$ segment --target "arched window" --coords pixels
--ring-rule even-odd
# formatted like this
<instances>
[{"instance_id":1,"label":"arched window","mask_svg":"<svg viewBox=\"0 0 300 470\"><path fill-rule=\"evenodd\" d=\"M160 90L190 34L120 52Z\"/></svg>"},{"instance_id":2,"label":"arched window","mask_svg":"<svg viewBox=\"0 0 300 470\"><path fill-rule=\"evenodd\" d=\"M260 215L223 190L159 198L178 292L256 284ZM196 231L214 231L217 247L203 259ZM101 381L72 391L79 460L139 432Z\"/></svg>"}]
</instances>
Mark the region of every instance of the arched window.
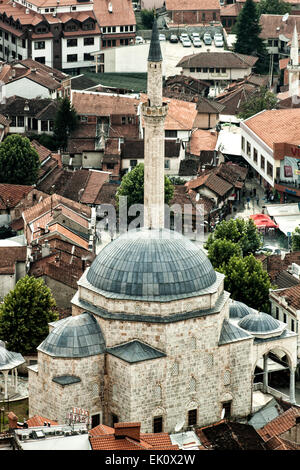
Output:
<instances>
[{"instance_id":1,"label":"arched window","mask_svg":"<svg viewBox=\"0 0 300 470\"><path fill-rule=\"evenodd\" d=\"M189 392L192 392L190 393L196 392L196 381L194 377L191 377L189 384Z\"/></svg>"},{"instance_id":2,"label":"arched window","mask_svg":"<svg viewBox=\"0 0 300 470\"><path fill-rule=\"evenodd\" d=\"M224 386L229 385L230 385L231 381L231 374L230 370L225 370L223 378L224 384Z\"/></svg>"},{"instance_id":3,"label":"arched window","mask_svg":"<svg viewBox=\"0 0 300 470\"><path fill-rule=\"evenodd\" d=\"M179 372L179 366L178 362L174 362L171 369L171 375L173 376L177 376Z\"/></svg>"}]
</instances>

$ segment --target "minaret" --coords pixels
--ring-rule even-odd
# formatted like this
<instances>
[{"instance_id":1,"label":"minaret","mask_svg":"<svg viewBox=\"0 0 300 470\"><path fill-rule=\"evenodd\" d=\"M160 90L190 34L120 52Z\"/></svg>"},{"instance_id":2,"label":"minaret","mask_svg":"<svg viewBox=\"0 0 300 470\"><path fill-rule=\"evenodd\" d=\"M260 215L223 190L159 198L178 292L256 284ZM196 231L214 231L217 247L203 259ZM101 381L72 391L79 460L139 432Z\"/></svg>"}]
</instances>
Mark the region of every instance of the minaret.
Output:
<instances>
[{"instance_id":1,"label":"minaret","mask_svg":"<svg viewBox=\"0 0 300 470\"><path fill-rule=\"evenodd\" d=\"M290 53L290 61L287 67L289 74L289 88L290 96L298 96L299 92L298 93L299 83L299 73L300 69L299 64L299 55L298 36L297 29L295 24L292 40L291 48Z\"/></svg>"},{"instance_id":2,"label":"minaret","mask_svg":"<svg viewBox=\"0 0 300 470\"><path fill-rule=\"evenodd\" d=\"M164 228L164 158L165 140L164 123L168 108L167 105L162 103L162 57L156 19L155 17L153 27L148 59L147 82L147 87L148 101L142 105L142 112L144 119L144 228Z\"/></svg>"}]
</instances>

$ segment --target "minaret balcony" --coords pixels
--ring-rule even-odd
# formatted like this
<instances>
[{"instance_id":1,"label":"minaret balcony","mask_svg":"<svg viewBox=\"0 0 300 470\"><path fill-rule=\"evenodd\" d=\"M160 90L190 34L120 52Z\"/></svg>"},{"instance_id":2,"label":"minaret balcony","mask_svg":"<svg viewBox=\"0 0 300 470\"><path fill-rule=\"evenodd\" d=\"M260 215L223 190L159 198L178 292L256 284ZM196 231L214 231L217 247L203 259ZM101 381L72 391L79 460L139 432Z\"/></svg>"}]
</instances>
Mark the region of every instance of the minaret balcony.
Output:
<instances>
[{"instance_id":1,"label":"minaret balcony","mask_svg":"<svg viewBox=\"0 0 300 470\"><path fill-rule=\"evenodd\" d=\"M159 117L164 117L167 115L168 109L167 103L163 103L162 106L149 106L149 104L147 103L143 103L142 108L142 112L144 116Z\"/></svg>"}]
</instances>

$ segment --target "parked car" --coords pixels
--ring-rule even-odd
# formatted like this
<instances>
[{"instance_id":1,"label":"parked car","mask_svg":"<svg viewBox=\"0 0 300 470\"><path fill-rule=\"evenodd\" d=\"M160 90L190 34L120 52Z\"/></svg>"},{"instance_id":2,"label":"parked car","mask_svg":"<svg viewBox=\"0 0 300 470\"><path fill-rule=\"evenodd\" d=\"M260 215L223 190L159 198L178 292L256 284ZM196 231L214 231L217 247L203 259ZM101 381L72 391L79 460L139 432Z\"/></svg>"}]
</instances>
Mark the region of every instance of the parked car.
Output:
<instances>
[{"instance_id":1,"label":"parked car","mask_svg":"<svg viewBox=\"0 0 300 470\"><path fill-rule=\"evenodd\" d=\"M166 38L165 34L159 34L159 40L161 41L165 41L166 39Z\"/></svg>"},{"instance_id":2,"label":"parked car","mask_svg":"<svg viewBox=\"0 0 300 470\"><path fill-rule=\"evenodd\" d=\"M183 42L183 40L190 40L189 35L186 33L181 33L180 37L180 41Z\"/></svg>"},{"instance_id":3,"label":"parked car","mask_svg":"<svg viewBox=\"0 0 300 470\"><path fill-rule=\"evenodd\" d=\"M183 47L191 47L192 45L191 41L189 40L191 39L184 39L182 42Z\"/></svg>"},{"instance_id":4,"label":"parked car","mask_svg":"<svg viewBox=\"0 0 300 470\"><path fill-rule=\"evenodd\" d=\"M214 38L214 42L216 47L223 47L224 45L223 39L222 39L218 37L219 38Z\"/></svg>"},{"instance_id":5,"label":"parked car","mask_svg":"<svg viewBox=\"0 0 300 470\"><path fill-rule=\"evenodd\" d=\"M144 42L143 38L140 36L136 36L135 40L135 44L143 44Z\"/></svg>"},{"instance_id":6,"label":"parked car","mask_svg":"<svg viewBox=\"0 0 300 470\"><path fill-rule=\"evenodd\" d=\"M203 39L203 40L206 46L207 45L211 45L212 43L212 39L209 33L205 33Z\"/></svg>"},{"instance_id":7,"label":"parked car","mask_svg":"<svg viewBox=\"0 0 300 470\"><path fill-rule=\"evenodd\" d=\"M178 39L177 35L172 34L170 37L170 42L173 43L178 43Z\"/></svg>"},{"instance_id":8,"label":"parked car","mask_svg":"<svg viewBox=\"0 0 300 470\"><path fill-rule=\"evenodd\" d=\"M195 39L199 39L200 41L200 37L199 33L193 32L191 36L192 36L192 40Z\"/></svg>"},{"instance_id":9,"label":"parked car","mask_svg":"<svg viewBox=\"0 0 300 470\"><path fill-rule=\"evenodd\" d=\"M281 254L281 250L270 245L264 245L263 247L256 252L256 254L268 254L272 255L276 254L277 255Z\"/></svg>"},{"instance_id":10,"label":"parked car","mask_svg":"<svg viewBox=\"0 0 300 470\"><path fill-rule=\"evenodd\" d=\"M200 39L201 38L195 38L194 37L193 42L194 47L202 47L202 45Z\"/></svg>"}]
</instances>

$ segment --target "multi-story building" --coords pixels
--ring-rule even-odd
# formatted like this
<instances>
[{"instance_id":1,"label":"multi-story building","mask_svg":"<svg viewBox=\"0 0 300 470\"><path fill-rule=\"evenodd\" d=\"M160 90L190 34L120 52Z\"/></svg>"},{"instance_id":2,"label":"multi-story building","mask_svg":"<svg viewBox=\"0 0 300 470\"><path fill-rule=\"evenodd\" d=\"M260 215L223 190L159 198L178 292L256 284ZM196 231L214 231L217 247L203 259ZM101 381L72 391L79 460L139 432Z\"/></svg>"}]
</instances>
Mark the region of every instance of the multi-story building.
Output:
<instances>
[{"instance_id":1,"label":"multi-story building","mask_svg":"<svg viewBox=\"0 0 300 470\"><path fill-rule=\"evenodd\" d=\"M74 74L94 66L94 57L90 54L95 51L99 51L102 46L107 47L122 44L121 39L108 39L106 43L101 44L101 34L112 33L122 37L124 45L135 36L135 21L131 2L127 0L116 0L112 2L97 2L102 5L86 0L47 0L43 2L36 0L30 3L25 0L3 0L0 5L0 58L8 61L16 59L20 60L30 58L47 65ZM127 8L129 13L125 14Z\"/></svg>"},{"instance_id":2,"label":"multi-story building","mask_svg":"<svg viewBox=\"0 0 300 470\"><path fill-rule=\"evenodd\" d=\"M169 14L173 23L182 25L187 24L205 24L209 23L213 21L218 22L220 21L220 5L219 0L195 0L187 2L180 0L166 0L166 9Z\"/></svg>"}]
</instances>

